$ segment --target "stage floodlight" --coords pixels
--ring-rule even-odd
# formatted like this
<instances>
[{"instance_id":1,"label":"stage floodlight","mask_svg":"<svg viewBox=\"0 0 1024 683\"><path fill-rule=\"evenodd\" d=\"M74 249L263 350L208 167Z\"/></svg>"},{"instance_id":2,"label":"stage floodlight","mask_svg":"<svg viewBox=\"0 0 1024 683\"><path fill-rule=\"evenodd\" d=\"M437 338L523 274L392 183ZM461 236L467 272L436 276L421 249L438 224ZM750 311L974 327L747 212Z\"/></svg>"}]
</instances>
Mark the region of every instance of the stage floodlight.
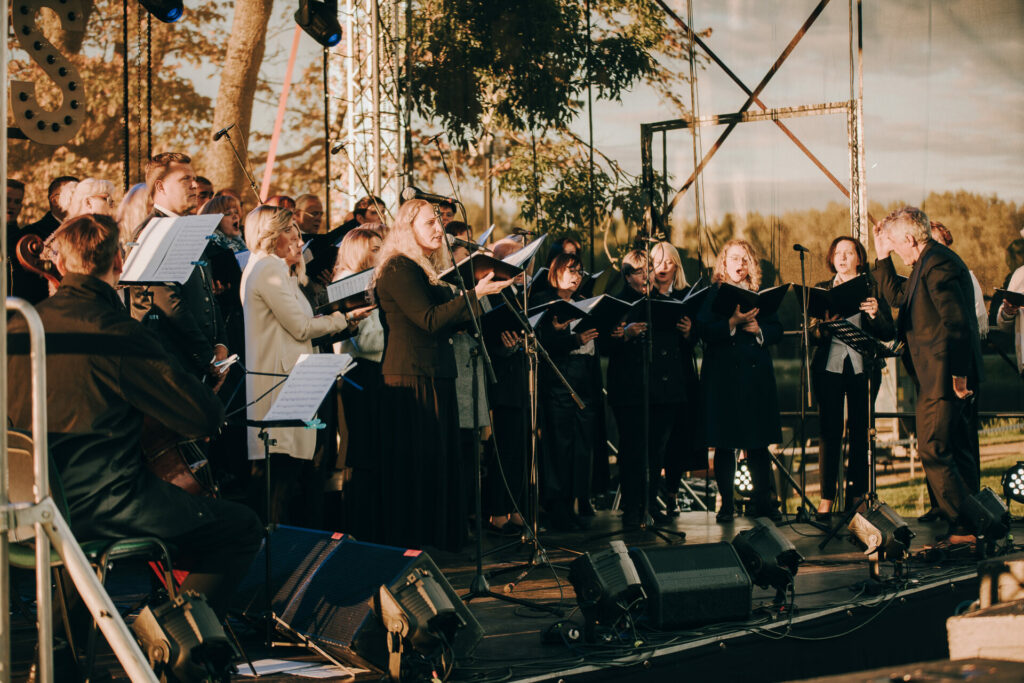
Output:
<instances>
[{"instance_id":1,"label":"stage floodlight","mask_svg":"<svg viewBox=\"0 0 1024 683\"><path fill-rule=\"evenodd\" d=\"M379 588L382 607L382 617L388 631L401 633L417 652L429 655L454 642L455 634L462 623L454 604L438 581L429 570L421 567L413 570L402 584L390 590L385 585Z\"/></svg>"},{"instance_id":2,"label":"stage floodlight","mask_svg":"<svg viewBox=\"0 0 1024 683\"><path fill-rule=\"evenodd\" d=\"M754 528L742 531L733 539L732 544L740 557L753 583L763 588L773 587L781 591L790 586L803 558L792 543L782 535L778 528L766 518L756 518Z\"/></svg>"},{"instance_id":3,"label":"stage floodlight","mask_svg":"<svg viewBox=\"0 0 1024 683\"><path fill-rule=\"evenodd\" d=\"M753 482L751 473L745 459L738 464L734 478L734 487L736 494L743 498L750 498L753 494Z\"/></svg>"},{"instance_id":4,"label":"stage floodlight","mask_svg":"<svg viewBox=\"0 0 1024 683\"><path fill-rule=\"evenodd\" d=\"M296 23L312 38L325 47L333 47L341 41L342 31L338 18L337 0L328 0L324 2L317 0L300 0L299 8L294 15Z\"/></svg>"},{"instance_id":5,"label":"stage floodlight","mask_svg":"<svg viewBox=\"0 0 1024 683\"><path fill-rule=\"evenodd\" d=\"M865 512L856 512L848 526L856 542L868 556L878 551L880 559L901 559L909 549L911 540L915 535L906 522L886 504L881 502L873 502Z\"/></svg>"},{"instance_id":6,"label":"stage floodlight","mask_svg":"<svg viewBox=\"0 0 1024 683\"><path fill-rule=\"evenodd\" d=\"M187 592L157 606L147 606L138 615L131 627L156 674L163 680L229 680L231 663L239 656L217 617L202 595L192 592Z\"/></svg>"},{"instance_id":7,"label":"stage floodlight","mask_svg":"<svg viewBox=\"0 0 1024 683\"><path fill-rule=\"evenodd\" d=\"M162 22L167 23L173 23L182 17L184 9L182 0L140 0L140 4L153 16Z\"/></svg>"},{"instance_id":8,"label":"stage floodlight","mask_svg":"<svg viewBox=\"0 0 1024 683\"><path fill-rule=\"evenodd\" d=\"M595 624L612 624L626 614L631 613L642 605L646 596L637 570L622 541L612 541L608 549L594 553L584 553L570 564L569 581L573 586L580 609L586 619L589 633Z\"/></svg>"},{"instance_id":9,"label":"stage floodlight","mask_svg":"<svg viewBox=\"0 0 1024 683\"><path fill-rule=\"evenodd\" d=\"M1010 516L1007 506L994 492L991 488L986 487L978 493L972 495L964 501L961 512L968 521L976 535L992 542L1002 538L1010 531Z\"/></svg>"},{"instance_id":10,"label":"stage floodlight","mask_svg":"<svg viewBox=\"0 0 1024 683\"><path fill-rule=\"evenodd\" d=\"M1024 503L1024 461L1018 461L1015 465L1009 468L1004 474L1002 478L1002 484L1005 498L1008 500L1020 503Z\"/></svg>"}]
</instances>

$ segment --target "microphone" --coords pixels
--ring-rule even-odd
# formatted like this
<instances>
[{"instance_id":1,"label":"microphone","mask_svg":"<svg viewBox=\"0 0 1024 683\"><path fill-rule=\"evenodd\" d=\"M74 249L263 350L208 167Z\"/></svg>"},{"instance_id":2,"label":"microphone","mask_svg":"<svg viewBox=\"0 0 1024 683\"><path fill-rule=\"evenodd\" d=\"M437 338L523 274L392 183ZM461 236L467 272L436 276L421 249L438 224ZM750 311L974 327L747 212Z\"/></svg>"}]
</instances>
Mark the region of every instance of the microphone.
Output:
<instances>
[{"instance_id":1,"label":"microphone","mask_svg":"<svg viewBox=\"0 0 1024 683\"><path fill-rule=\"evenodd\" d=\"M538 233L534 231L530 231L520 227L512 227L511 233L515 235L526 236L534 236L538 234Z\"/></svg>"},{"instance_id":2,"label":"microphone","mask_svg":"<svg viewBox=\"0 0 1024 683\"><path fill-rule=\"evenodd\" d=\"M433 203L438 203L461 204L458 200L453 197L449 197L425 192L413 186L408 186L401 192L402 201L408 201L414 199L421 199Z\"/></svg>"},{"instance_id":3,"label":"microphone","mask_svg":"<svg viewBox=\"0 0 1024 683\"><path fill-rule=\"evenodd\" d=\"M343 149L345 145L344 141L340 141L333 145L330 149L330 154L335 155Z\"/></svg>"},{"instance_id":4,"label":"microphone","mask_svg":"<svg viewBox=\"0 0 1024 683\"><path fill-rule=\"evenodd\" d=\"M446 235L449 244L453 247L463 247L471 252L479 250L486 250L486 248L472 241L469 241L458 238L451 235Z\"/></svg>"},{"instance_id":5,"label":"microphone","mask_svg":"<svg viewBox=\"0 0 1024 683\"><path fill-rule=\"evenodd\" d=\"M422 142L422 144L427 144L435 142L440 138L445 135L444 130L428 138L425 138Z\"/></svg>"},{"instance_id":6,"label":"microphone","mask_svg":"<svg viewBox=\"0 0 1024 683\"><path fill-rule=\"evenodd\" d=\"M235 124L233 123L228 126L222 129L215 133L213 137L213 141L217 141L227 134L230 129L234 128Z\"/></svg>"},{"instance_id":7,"label":"microphone","mask_svg":"<svg viewBox=\"0 0 1024 683\"><path fill-rule=\"evenodd\" d=\"M808 253L810 252L810 250L802 245L800 244L794 244L793 246L793 250L797 252Z\"/></svg>"}]
</instances>

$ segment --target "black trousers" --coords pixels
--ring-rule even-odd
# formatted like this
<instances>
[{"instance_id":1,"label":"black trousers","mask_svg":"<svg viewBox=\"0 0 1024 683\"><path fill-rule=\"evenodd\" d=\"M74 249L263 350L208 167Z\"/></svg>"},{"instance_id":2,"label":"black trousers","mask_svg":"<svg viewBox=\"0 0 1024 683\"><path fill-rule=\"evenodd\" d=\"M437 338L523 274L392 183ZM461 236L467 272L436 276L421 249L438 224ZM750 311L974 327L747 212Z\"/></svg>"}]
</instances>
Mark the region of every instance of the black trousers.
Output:
<instances>
[{"instance_id":1,"label":"black trousers","mask_svg":"<svg viewBox=\"0 0 1024 683\"><path fill-rule=\"evenodd\" d=\"M644 416L643 404L613 405L619 434L619 452L618 459L623 511L639 511L643 504ZM682 410L682 403L663 404L651 403L649 407L648 482L649 501L653 500L659 490L661 469L664 465L666 451L674 426L673 420Z\"/></svg>"},{"instance_id":2,"label":"black trousers","mask_svg":"<svg viewBox=\"0 0 1024 683\"><path fill-rule=\"evenodd\" d=\"M748 467L751 475L754 490L752 498L756 514L769 514L774 506L772 502L771 458L767 447L746 450ZM732 449L716 448L714 455L715 478L722 498L722 511L734 512L734 483L736 468L736 451Z\"/></svg>"},{"instance_id":3,"label":"black trousers","mask_svg":"<svg viewBox=\"0 0 1024 683\"><path fill-rule=\"evenodd\" d=\"M866 372L855 374L848 359L842 373L824 372L815 372L811 378L818 403L821 428L821 447L819 451L819 469L822 499L831 501L836 498L840 463L842 459L842 443L844 428L844 403L846 408L846 426L849 433L849 455L846 473L846 499L850 501L866 492L868 487L867 441L868 437L868 376Z\"/></svg>"},{"instance_id":4,"label":"black trousers","mask_svg":"<svg viewBox=\"0 0 1024 683\"><path fill-rule=\"evenodd\" d=\"M499 516L512 513L517 509L525 513L525 505L527 498L527 486L528 410L521 407L494 405L492 409L493 437L486 450L485 511L490 516Z\"/></svg>"},{"instance_id":5,"label":"black trousers","mask_svg":"<svg viewBox=\"0 0 1024 683\"><path fill-rule=\"evenodd\" d=\"M271 486L270 521L275 524L285 524L316 529L324 528L325 476L318 464L313 460L303 460L279 453L271 453ZM266 517L266 482L264 460L253 461L255 474L250 483L258 488L250 498L257 501L255 506L261 517Z\"/></svg>"},{"instance_id":6,"label":"black trousers","mask_svg":"<svg viewBox=\"0 0 1024 683\"><path fill-rule=\"evenodd\" d=\"M940 398L919 397L916 406L916 426L918 441L918 451L924 467L927 480L939 508L960 532L971 531L964 526L960 513L964 499L980 489L980 460L978 436L978 418L976 396L971 396L967 400Z\"/></svg>"}]
</instances>

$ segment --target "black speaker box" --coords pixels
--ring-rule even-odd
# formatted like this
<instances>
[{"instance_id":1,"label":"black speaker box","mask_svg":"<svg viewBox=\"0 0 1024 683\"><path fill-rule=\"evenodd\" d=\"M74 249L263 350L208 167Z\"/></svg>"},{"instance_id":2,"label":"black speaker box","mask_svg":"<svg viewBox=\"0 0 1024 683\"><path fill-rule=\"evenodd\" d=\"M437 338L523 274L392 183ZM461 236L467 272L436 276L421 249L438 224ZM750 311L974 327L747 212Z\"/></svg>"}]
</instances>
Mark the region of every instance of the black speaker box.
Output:
<instances>
[{"instance_id":1,"label":"black speaker box","mask_svg":"<svg viewBox=\"0 0 1024 683\"><path fill-rule=\"evenodd\" d=\"M456 659L469 655L483 636L483 630L429 556L421 551L359 542L343 534L312 530L281 525L271 535L271 580L274 587L271 605L278 618L294 632L309 637L328 652L354 665L381 670L387 669L386 632L376 611L379 588L384 585L394 592L404 585L409 574L426 571L435 578L455 608L459 626L452 645ZM264 545L235 595L234 606L251 618L258 618L265 610L265 584L266 558Z\"/></svg>"},{"instance_id":2,"label":"black speaker box","mask_svg":"<svg viewBox=\"0 0 1024 683\"><path fill-rule=\"evenodd\" d=\"M752 601L752 583L737 553L730 543L720 543L649 548L632 548L630 552L647 596L647 618L655 628L674 629L726 621L745 620L750 617Z\"/></svg>"}]
</instances>

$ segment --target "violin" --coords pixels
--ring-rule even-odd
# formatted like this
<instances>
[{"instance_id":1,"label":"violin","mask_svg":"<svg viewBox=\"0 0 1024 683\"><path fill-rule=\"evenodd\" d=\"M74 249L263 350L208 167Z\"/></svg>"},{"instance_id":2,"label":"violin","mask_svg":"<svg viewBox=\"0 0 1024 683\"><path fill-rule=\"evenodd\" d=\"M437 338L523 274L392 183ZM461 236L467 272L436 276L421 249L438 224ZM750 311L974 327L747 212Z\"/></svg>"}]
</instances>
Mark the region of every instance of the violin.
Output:
<instances>
[{"instance_id":1,"label":"violin","mask_svg":"<svg viewBox=\"0 0 1024 683\"><path fill-rule=\"evenodd\" d=\"M15 253L17 259L24 269L45 279L49 283L51 295L59 287L62 276L54 263L43 255L44 247L44 240L36 234L29 234L20 238L16 244Z\"/></svg>"}]
</instances>

